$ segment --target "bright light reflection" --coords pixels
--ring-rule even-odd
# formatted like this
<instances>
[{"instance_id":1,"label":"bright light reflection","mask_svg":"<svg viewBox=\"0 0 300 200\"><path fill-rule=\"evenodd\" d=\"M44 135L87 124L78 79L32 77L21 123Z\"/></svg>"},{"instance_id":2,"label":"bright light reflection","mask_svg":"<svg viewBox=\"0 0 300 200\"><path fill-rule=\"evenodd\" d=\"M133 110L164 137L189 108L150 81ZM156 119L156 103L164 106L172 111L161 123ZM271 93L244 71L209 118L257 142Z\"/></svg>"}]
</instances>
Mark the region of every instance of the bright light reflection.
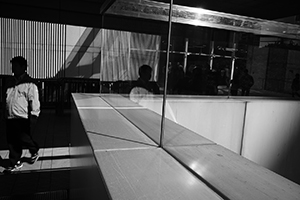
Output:
<instances>
[{"instance_id":1,"label":"bright light reflection","mask_svg":"<svg viewBox=\"0 0 300 200\"><path fill-rule=\"evenodd\" d=\"M192 186L196 185L197 184L199 180L195 177L193 176L189 176L189 178L185 181L187 181L187 185Z\"/></svg>"},{"instance_id":2,"label":"bright light reflection","mask_svg":"<svg viewBox=\"0 0 300 200\"><path fill-rule=\"evenodd\" d=\"M198 175L203 176L206 174L207 168L207 167L203 165L198 163L197 161L193 161L189 166L192 170L196 172Z\"/></svg>"}]
</instances>

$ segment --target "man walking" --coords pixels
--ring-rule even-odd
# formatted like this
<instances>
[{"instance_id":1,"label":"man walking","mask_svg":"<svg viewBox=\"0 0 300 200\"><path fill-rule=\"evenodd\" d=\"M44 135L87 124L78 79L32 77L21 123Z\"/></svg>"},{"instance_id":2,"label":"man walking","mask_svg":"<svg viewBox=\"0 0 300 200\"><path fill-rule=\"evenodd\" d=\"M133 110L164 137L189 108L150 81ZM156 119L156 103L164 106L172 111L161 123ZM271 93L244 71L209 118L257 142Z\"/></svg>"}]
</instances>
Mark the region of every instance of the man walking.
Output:
<instances>
[{"instance_id":1,"label":"man walking","mask_svg":"<svg viewBox=\"0 0 300 200\"><path fill-rule=\"evenodd\" d=\"M33 139L31 135L31 131L32 127L36 122L40 112L40 104L39 100L38 89L34 81L27 73L27 60L21 56L17 56L10 61L12 65L12 70L13 76L9 78L6 83L6 125L7 139L9 150L9 154L10 166L3 172L10 173L19 169L23 166L21 159L23 148L24 147L28 148L31 154L30 163L32 164L37 161L39 157L38 153L39 149L38 145Z\"/></svg>"}]
</instances>

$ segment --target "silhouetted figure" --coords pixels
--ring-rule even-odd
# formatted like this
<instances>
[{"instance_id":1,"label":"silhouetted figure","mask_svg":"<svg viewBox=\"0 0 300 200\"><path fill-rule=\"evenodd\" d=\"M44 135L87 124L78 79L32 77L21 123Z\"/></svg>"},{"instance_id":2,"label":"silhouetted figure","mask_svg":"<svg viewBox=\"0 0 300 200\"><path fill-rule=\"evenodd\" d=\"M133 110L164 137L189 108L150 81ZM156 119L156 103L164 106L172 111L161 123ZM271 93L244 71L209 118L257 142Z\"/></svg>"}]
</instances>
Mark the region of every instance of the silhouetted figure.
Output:
<instances>
[{"instance_id":1,"label":"silhouetted figure","mask_svg":"<svg viewBox=\"0 0 300 200\"><path fill-rule=\"evenodd\" d=\"M190 94L199 95L204 94L206 87L206 82L204 72L201 67L195 67L192 72L192 76L190 81L189 82L189 87L188 85L189 92Z\"/></svg>"},{"instance_id":2,"label":"silhouetted figure","mask_svg":"<svg viewBox=\"0 0 300 200\"><path fill-rule=\"evenodd\" d=\"M298 96L299 98L300 96L299 92L300 88L300 82L299 78L300 76L298 73L294 76L296 77L293 79L291 87L292 91L292 97Z\"/></svg>"},{"instance_id":3,"label":"silhouetted figure","mask_svg":"<svg viewBox=\"0 0 300 200\"><path fill-rule=\"evenodd\" d=\"M169 66L168 77L168 92L172 94L176 93L176 88L179 81L180 80L184 77L184 72L183 67L179 64L181 63L176 63L178 64L174 66L170 64Z\"/></svg>"},{"instance_id":4,"label":"silhouetted figure","mask_svg":"<svg viewBox=\"0 0 300 200\"><path fill-rule=\"evenodd\" d=\"M227 86L228 88L229 83L229 79L227 75L226 76L226 72L225 69L224 69L220 70L220 71L217 77L217 85L220 86Z\"/></svg>"},{"instance_id":5,"label":"silhouetted figure","mask_svg":"<svg viewBox=\"0 0 300 200\"><path fill-rule=\"evenodd\" d=\"M176 87L179 94L201 95L213 95L217 94L217 83L216 76L215 72L214 72L210 70L208 64L203 64L205 65L197 66L192 66L192 69L188 70L188 72L191 71L190 75L189 72L184 78L180 80L177 87Z\"/></svg>"},{"instance_id":6,"label":"silhouetted figure","mask_svg":"<svg viewBox=\"0 0 300 200\"><path fill-rule=\"evenodd\" d=\"M137 81L134 84L130 92L130 99L136 102L139 102L139 100L146 96L152 95L155 94L159 94L159 88L156 82L150 82L150 80L152 76L152 68L148 65L142 65L139 69L139 77Z\"/></svg>"},{"instance_id":7,"label":"silhouetted figure","mask_svg":"<svg viewBox=\"0 0 300 200\"><path fill-rule=\"evenodd\" d=\"M174 93L179 94L189 94L189 83L192 78L192 74L193 70L196 66L195 65L191 65L191 67L190 65L185 73L184 72L184 77L178 80L177 84L174 86L173 91Z\"/></svg>"},{"instance_id":8,"label":"silhouetted figure","mask_svg":"<svg viewBox=\"0 0 300 200\"><path fill-rule=\"evenodd\" d=\"M230 80L227 74L227 69L221 69L217 74L217 90L218 94L225 94L227 89L228 89L230 81Z\"/></svg>"},{"instance_id":9,"label":"silhouetted figure","mask_svg":"<svg viewBox=\"0 0 300 200\"><path fill-rule=\"evenodd\" d=\"M38 153L39 149L38 144L34 141L31 135L31 131L36 123L40 112L40 104L39 100L38 89L32 78L26 73L27 67L27 63L26 59L20 56L16 56L11 60L13 76L7 79L5 86L6 90L6 121L7 139L9 151L10 166L3 172L10 173L19 169L23 166L21 159L23 148L28 148L31 156L28 162L32 165L39 157Z\"/></svg>"},{"instance_id":10,"label":"silhouetted figure","mask_svg":"<svg viewBox=\"0 0 300 200\"><path fill-rule=\"evenodd\" d=\"M245 68L242 72L239 82L240 87L242 91L242 96L249 96L250 89L253 85L254 84L254 80L252 76L249 73L248 75L248 70L246 69Z\"/></svg>"},{"instance_id":11,"label":"silhouetted figure","mask_svg":"<svg viewBox=\"0 0 300 200\"><path fill-rule=\"evenodd\" d=\"M230 94L233 96L237 96L238 94L238 90L240 86L239 85L239 74L236 70L236 72L234 72L233 79L232 77L230 88Z\"/></svg>"},{"instance_id":12,"label":"silhouetted figure","mask_svg":"<svg viewBox=\"0 0 300 200\"><path fill-rule=\"evenodd\" d=\"M207 74L207 82L205 92L206 95L216 95L218 93L217 82L217 72L212 70L209 70Z\"/></svg>"}]
</instances>

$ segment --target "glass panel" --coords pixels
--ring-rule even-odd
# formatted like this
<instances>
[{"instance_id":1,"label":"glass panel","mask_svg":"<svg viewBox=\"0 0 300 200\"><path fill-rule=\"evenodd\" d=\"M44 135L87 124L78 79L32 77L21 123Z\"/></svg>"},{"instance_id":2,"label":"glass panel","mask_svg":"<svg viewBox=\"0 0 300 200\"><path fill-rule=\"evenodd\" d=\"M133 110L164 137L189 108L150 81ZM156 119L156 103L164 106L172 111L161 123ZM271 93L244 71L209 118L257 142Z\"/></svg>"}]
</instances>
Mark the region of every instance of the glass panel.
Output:
<instances>
[{"instance_id":1,"label":"glass panel","mask_svg":"<svg viewBox=\"0 0 300 200\"><path fill-rule=\"evenodd\" d=\"M264 96L283 97L291 98L292 94L291 86L296 74L300 73L299 62L300 55L299 40L299 25L289 24L222 13L196 8L173 5L169 60L167 60L168 34L167 36L168 24L169 4L143 0L118 0L108 9L107 14L143 19L161 22L164 26L158 36L148 35L141 41L145 41L147 37L152 37L151 42L145 45L138 40L130 44L130 70L135 69L131 74L131 80L137 79L137 67L143 62L150 63L154 70L153 79L160 87L160 93L164 93L165 79L167 78L166 103L162 112L162 105L156 107L148 101L144 106L160 114L164 111L167 119L173 121L214 141L216 140L214 133L223 131L214 125L216 121L228 125L233 118L218 114L218 110L223 109L222 105L227 109L228 113L234 112L238 116L243 117L239 111L235 111L231 104L216 104L212 109L211 105L206 106L208 102L216 101L221 102L225 99L246 98L242 96L252 96L251 98ZM236 146L225 138L223 146L239 153ZM156 100L162 102L163 96L155 96ZM205 118L198 113L206 113ZM166 74L167 61L168 62L168 70ZM198 102L205 101L204 105Z\"/></svg>"}]
</instances>

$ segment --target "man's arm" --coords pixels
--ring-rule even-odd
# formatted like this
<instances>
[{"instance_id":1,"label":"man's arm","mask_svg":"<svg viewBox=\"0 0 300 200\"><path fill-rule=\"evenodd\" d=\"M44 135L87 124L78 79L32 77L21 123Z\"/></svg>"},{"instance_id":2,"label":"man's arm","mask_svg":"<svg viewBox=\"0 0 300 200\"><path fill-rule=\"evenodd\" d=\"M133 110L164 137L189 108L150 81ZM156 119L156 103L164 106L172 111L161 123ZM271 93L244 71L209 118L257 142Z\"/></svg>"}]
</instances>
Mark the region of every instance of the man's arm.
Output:
<instances>
[{"instance_id":1,"label":"man's arm","mask_svg":"<svg viewBox=\"0 0 300 200\"><path fill-rule=\"evenodd\" d=\"M38 89L36 85L35 84L31 84L31 86L28 93L29 110L28 111L30 116L33 116L38 117L40 113L40 105Z\"/></svg>"},{"instance_id":2,"label":"man's arm","mask_svg":"<svg viewBox=\"0 0 300 200\"><path fill-rule=\"evenodd\" d=\"M30 122L31 132L33 133L37 125L38 119L38 117L40 113L40 104L38 90L37 86L35 84L31 84L31 86L28 93L28 116L30 120Z\"/></svg>"}]
</instances>

